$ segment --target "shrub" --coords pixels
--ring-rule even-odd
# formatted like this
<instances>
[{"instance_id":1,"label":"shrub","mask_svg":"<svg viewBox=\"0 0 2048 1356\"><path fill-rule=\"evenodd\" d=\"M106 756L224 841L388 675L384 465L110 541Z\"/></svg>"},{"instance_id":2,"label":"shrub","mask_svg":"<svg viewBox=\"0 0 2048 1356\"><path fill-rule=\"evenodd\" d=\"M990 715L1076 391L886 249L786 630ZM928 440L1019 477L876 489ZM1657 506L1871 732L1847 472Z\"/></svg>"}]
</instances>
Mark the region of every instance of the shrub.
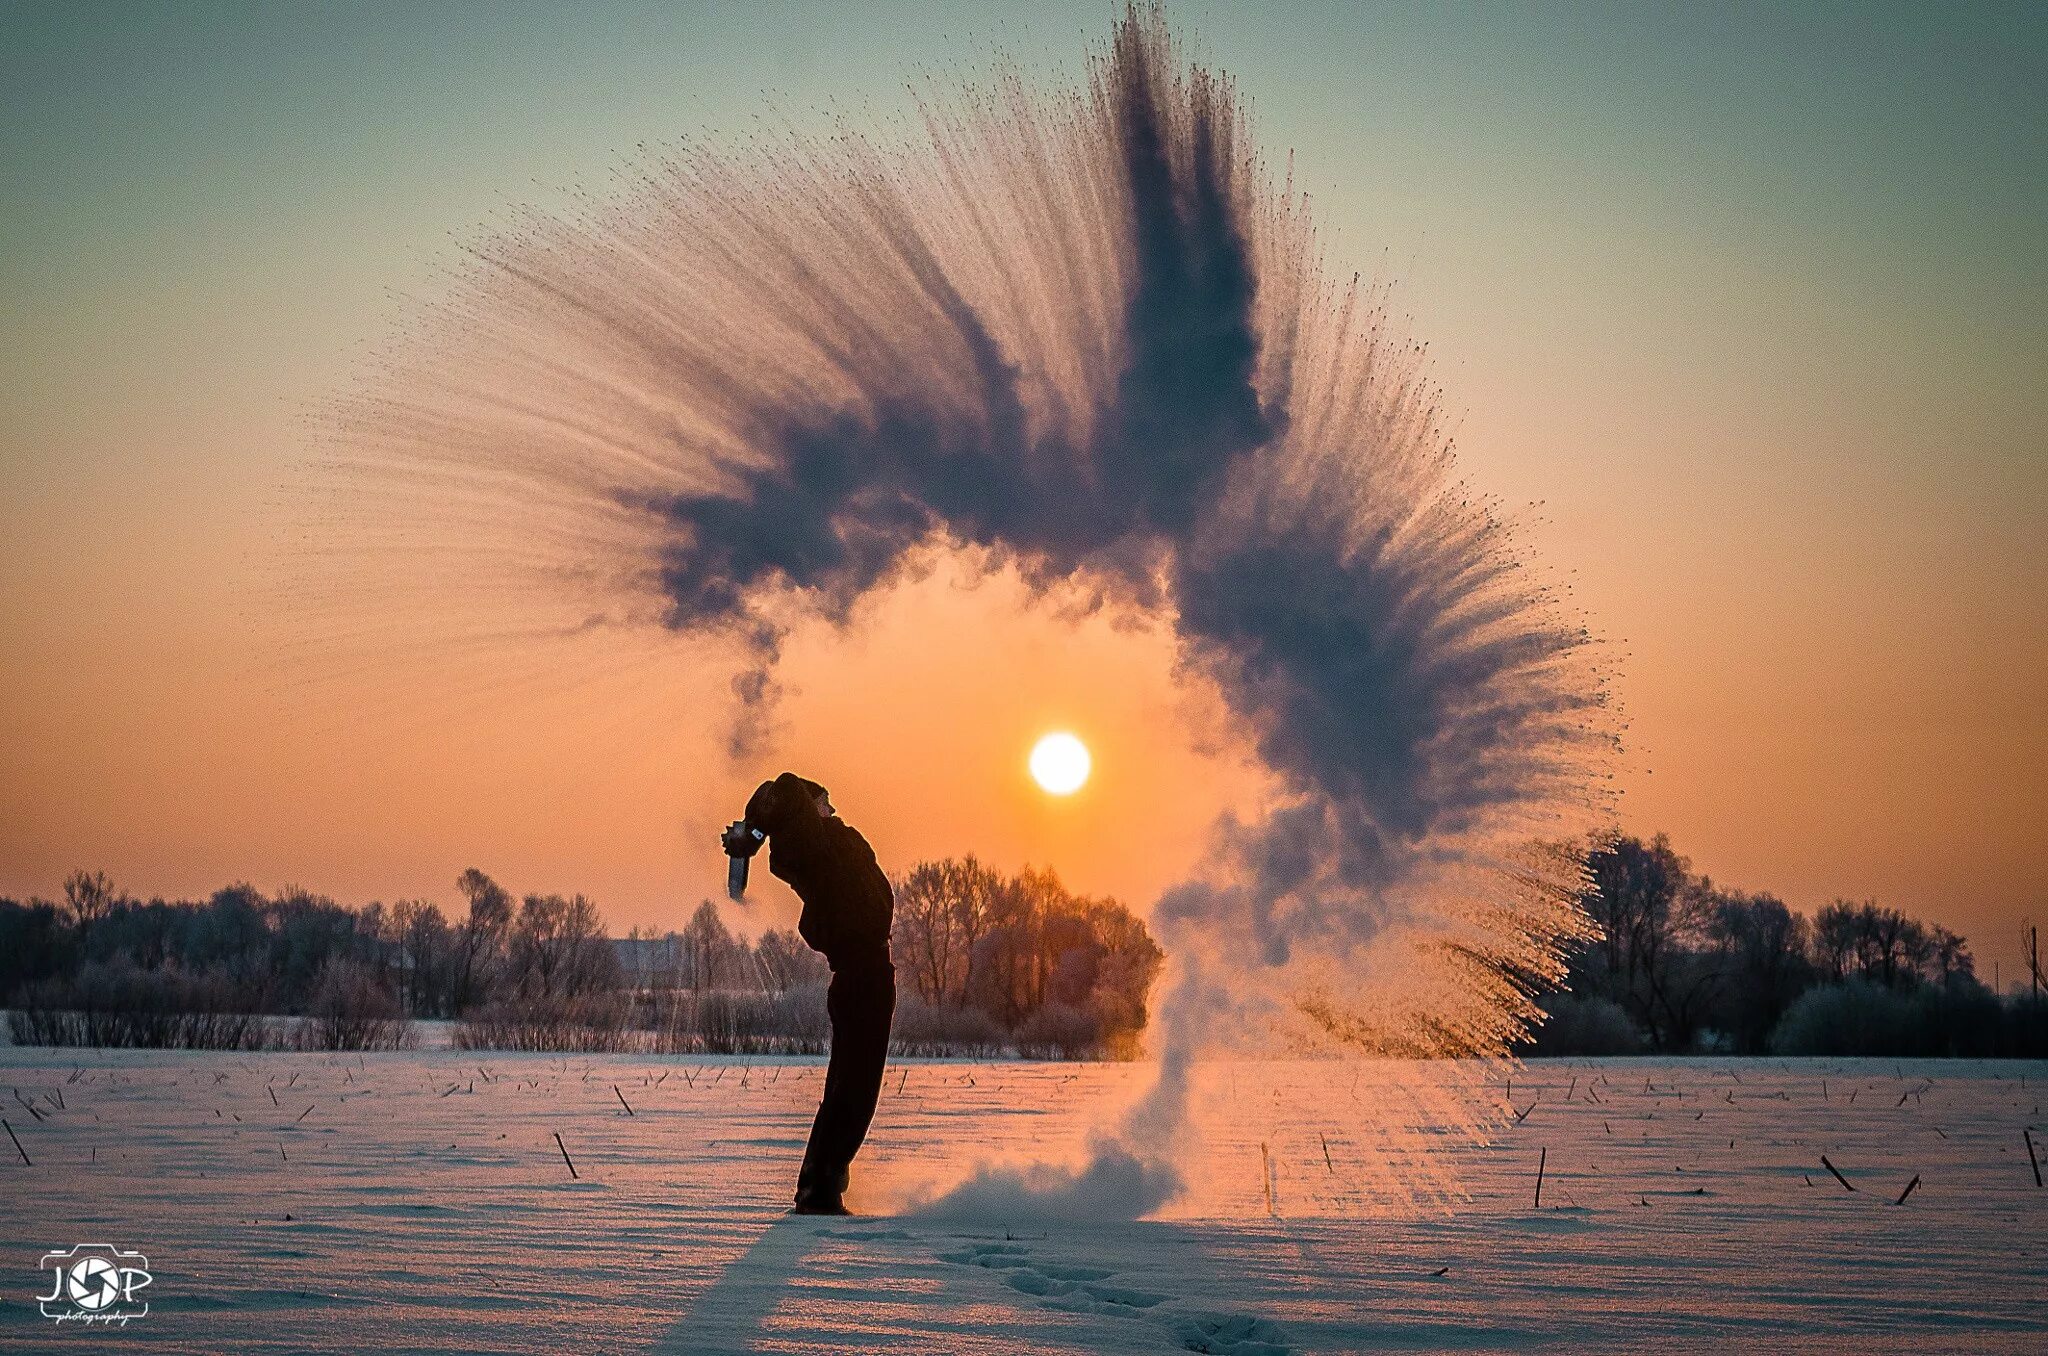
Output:
<instances>
[{"instance_id":1,"label":"shrub","mask_svg":"<svg viewBox=\"0 0 2048 1356\"><path fill-rule=\"evenodd\" d=\"M190 974L173 967L142 970L123 957L107 962L88 962L73 976L25 985L16 993L9 1015L10 1032L16 1044L147 1048L260 1049L274 1042L269 1026L256 1012L263 1006L260 993L217 972Z\"/></svg>"},{"instance_id":2,"label":"shrub","mask_svg":"<svg viewBox=\"0 0 2048 1356\"><path fill-rule=\"evenodd\" d=\"M570 997L528 997L484 1005L464 1013L455 1023L454 1043L462 1049L501 1050L553 1053L607 1053L633 1049L639 1042L628 1028L629 1000L625 994L600 992Z\"/></svg>"},{"instance_id":3,"label":"shrub","mask_svg":"<svg viewBox=\"0 0 2048 1356\"><path fill-rule=\"evenodd\" d=\"M412 1042L412 1025L405 1018L398 996L383 984L370 967L352 959L328 957L317 972L304 1021L297 1027L297 1042L303 1049L363 1051L406 1048Z\"/></svg>"},{"instance_id":4,"label":"shrub","mask_svg":"<svg viewBox=\"0 0 2048 1356\"><path fill-rule=\"evenodd\" d=\"M697 993L679 992L664 997L655 1007L653 1047L661 1053L766 1054L816 1054L826 1050L829 1032L824 986L806 985L776 993L754 991L708 990Z\"/></svg>"},{"instance_id":5,"label":"shrub","mask_svg":"<svg viewBox=\"0 0 2048 1356\"><path fill-rule=\"evenodd\" d=\"M1924 985L1911 994L1911 1018L1918 1035L1919 1053L1936 1056L1977 1058L1993 1056L2001 1052L2002 1005L1988 988L1974 982Z\"/></svg>"},{"instance_id":6,"label":"shrub","mask_svg":"<svg viewBox=\"0 0 2048 1356\"><path fill-rule=\"evenodd\" d=\"M984 1011L970 1006L928 1005L912 996L899 1005L892 1025L891 1050L895 1055L909 1057L959 1057L981 1059L999 1058L1008 1053L1009 1039L999 1024Z\"/></svg>"},{"instance_id":7,"label":"shrub","mask_svg":"<svg viewBox=\"0 0 2048 1356\"><path fill-rule=\"evenodd\" d=\"M1016 1039L1019 1054L1026 1059L1080 1060L1097 1057L1102 1049L1102 1030L1100 1020L1091 1013L1064 1004L1048 1003L1033 1013L1017 1028Z\"/></svg>"},{"instance_id":8,"label":"shrub","mask_svg":"<svg viewBox=\"0 0 2048 1356\"><path fill-rule=\"evenodd\" d=\"M2039 1057L2048 1050L2048 1004L2032 1004L2023 996L2003 1001L1979 983L1967 980L1943 985L1927 984L1903 992L1857 980L1808 990L1788 1011L1772 1036L1772 1053L1788 1055L1964 1057Z\"/></svg>"},{"instance_id":9,"label":"shrub","mask_svg":"<svg viewBox=\"0 0 2048 1356\"><path fill-rule=\"evenodd\" d=\"M1999 1054L2008 1057L2041 1059L2048 1058L2048 999L2036 999L2029 995L2018 995L2004 1002L2000 1030Z\"/></svg>"},{"instance_id":10,"label":"shrub","mask_svg":"<svg viewBox=\"0 0 2048 1356\"><path fill-rule=\"evenodd\" d=\"M1770 1047L1773 1054L1799 1056L1898 1056L1919 1054L1927 1042L1917 1029L1910 996L1858 980L1810 989L1792 1004L1771 1035Z\"/></svg>"},{"instance_id":11,"label":"shrub","mask_svg":"<svg viewBox=\"0 0 2048 1356\"><path fill-rule=\"evenodd\" d=\"M1527 1053L1537 1056L1613 1056L1640 1053L1646 1045L1642 1034L1618 1003L1603 997L1560 993L1545 996L1539 1003L1548 1016L1529 1038Z\"/></svg>"}]
</instances>

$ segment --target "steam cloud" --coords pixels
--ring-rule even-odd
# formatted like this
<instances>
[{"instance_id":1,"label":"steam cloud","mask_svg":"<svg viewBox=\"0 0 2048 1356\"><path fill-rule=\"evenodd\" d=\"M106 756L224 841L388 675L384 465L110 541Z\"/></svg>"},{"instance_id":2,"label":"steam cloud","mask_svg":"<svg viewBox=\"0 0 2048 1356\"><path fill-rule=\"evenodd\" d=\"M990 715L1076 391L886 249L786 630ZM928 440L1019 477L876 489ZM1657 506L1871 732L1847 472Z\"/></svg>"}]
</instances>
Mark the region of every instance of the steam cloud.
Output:
<instances>
[{"instance_id":1,"label":"steam cloud","mask_svg":"<svg viewBox=\"0 0 2048 1356\"><path fill-rule=\"evenodd\" d=\"M1397 1055L1498 1053L1530 1017L1529 985L1557 973L1559 940L1582 933L1572 855L1549 847L1595 821L1616 728L1589 636L1537 573L1495 505L1458 482L1437 392L1381 289L1327 281L1305 199L1274 179L1229 80L1182 59L1156 10L1129 10L1077 88L1041 91L1006 69L983 86L927 92L917 134L887 145L851 131L649 152L574 213L525 216L489 240L338 412L340 484L412 503L462 544L462 577L552 589L580 625L651 625L730 638L745 658L734 689L744 703L771 704L779 642L797 617L840 619L934 544L1174 620L1184 666L1216 684L1288 794L1269 815L1219 824L1209 861L1152 910L1176 973L1160 1018L1162 1085L1078 1173L1036 1168L982 1178L938 1209L1066 1198L1136 1215L1174 1194L1166 1152L1188 1057L1214 1043L1221 1016L1258 1016L1267 1030Z\"/></svg>"}]
</instances>

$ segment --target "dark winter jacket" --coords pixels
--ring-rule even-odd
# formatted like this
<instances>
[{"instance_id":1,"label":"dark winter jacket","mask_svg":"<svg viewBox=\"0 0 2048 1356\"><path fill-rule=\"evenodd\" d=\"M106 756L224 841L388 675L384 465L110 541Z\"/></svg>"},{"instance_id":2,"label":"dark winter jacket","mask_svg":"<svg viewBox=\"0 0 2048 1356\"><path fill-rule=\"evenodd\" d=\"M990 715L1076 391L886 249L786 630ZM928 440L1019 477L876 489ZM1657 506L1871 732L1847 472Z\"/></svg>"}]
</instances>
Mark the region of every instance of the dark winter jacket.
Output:
<instances>
[{"instance_id":1,"label":"dark winter jacket","mask_svg":"<svg viewBox=\"0 0 2048 1356\"><path fill-rule=\"evenodd\" d=\"M823 953L834 971L886 964L894 904L891 888L864 836L839 818L822 816L815 810L815 799L825 791L817 784L787 772L759 787L748 802L745 820L769 836L769 872L791 886L803 903L798 930L806 944Z\"/></svg>"}]
</instances>

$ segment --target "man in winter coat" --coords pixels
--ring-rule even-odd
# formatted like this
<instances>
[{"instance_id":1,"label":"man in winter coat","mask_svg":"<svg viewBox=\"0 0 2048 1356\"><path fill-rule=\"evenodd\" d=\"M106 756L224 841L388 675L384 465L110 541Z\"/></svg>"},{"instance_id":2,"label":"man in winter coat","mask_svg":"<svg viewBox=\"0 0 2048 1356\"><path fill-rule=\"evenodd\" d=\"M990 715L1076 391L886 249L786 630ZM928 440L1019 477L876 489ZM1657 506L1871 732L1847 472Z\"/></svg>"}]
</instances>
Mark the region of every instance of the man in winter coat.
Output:
<instances>
[{"instance_id":1,"label":"man in winter coat","mask_svg":"<svg viewBox=\"0 0 2048 1356\"><path fill-rule=\"evenodd\" d=\"M875 1111L887 1056L896 991L889 947L894 894L866 839L833 812L825 787L787 772L757 788L746 806L744 826L768 837L770 873L790 885L803 903L798 929L805 943L825 956L833 975L826 997L832 1040L824 1090L797 1183L794 1214L847 1214L843 1201L850 1163L863 1142Z\"/></svg>"}]
</instances>

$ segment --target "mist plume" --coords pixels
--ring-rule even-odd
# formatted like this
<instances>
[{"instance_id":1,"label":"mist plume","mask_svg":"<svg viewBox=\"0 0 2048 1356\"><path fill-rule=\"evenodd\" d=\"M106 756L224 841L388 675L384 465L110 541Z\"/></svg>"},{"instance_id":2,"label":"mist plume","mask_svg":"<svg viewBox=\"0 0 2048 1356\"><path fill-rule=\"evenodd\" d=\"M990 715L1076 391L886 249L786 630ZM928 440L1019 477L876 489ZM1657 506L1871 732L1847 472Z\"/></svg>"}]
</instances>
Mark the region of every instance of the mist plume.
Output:
<instances>
[{"instance_id":1,"label":"mist plume","mask_svg":"<svg viewBox=\"0 0 2048 1356\"><path fill-rule=\"evenodd\" d=\"M359 523L403 511L459 547L412 571L452 599L530 590L551 597L564 626L657 627L730 644L737 702L771 707L780 642L797 619L844 620L925 551L946 549L1172 620L1184 668L1217 686L1285 793L1272 809L1218 824L1207 861L1150 909L1175 971L1155 1023L1162 1085L1067 1178L1020 1170L961 1189L1049 1197L1066 1188L1135 1215L1171 1199L1174 1090L1188 1059L1232 1032L1402 1056L1499 1054L1532 1017L1531 986L1560 974L1559 945L1589 928L1574 901L1580 863L1559 844L1599 821L1618 727L1596 645L1493 502L1459 481L1440 395L1384 287L1328 276L1306 198L1263 157L1233 83L1182 55L1157 9L1134 7L1072 88L1040 88L1006 67L977 84L926 89L911 133L889 139L852 129L650 149L571 212L525 214L474 246L440 302L422 309L332 414L331 480Z\"/></svg>"}]
</instances>

